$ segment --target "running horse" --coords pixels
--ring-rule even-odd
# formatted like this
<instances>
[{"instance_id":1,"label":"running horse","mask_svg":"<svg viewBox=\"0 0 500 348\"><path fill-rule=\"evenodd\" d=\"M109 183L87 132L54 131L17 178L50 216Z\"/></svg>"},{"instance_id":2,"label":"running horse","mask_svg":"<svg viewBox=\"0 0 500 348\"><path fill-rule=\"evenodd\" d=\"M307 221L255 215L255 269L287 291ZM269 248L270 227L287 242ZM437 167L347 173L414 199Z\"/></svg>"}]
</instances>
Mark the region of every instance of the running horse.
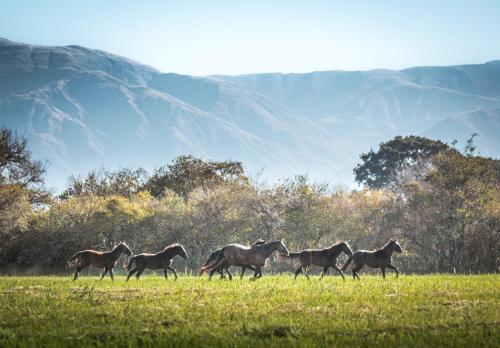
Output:
<instances>
[{"instance_id":1,"label":"running horse","mask_svg":"<svg viewBox=\"0 0 500 348\"><path fill-rule=\"evenodd\" d=\"M391 259L393 252L402 253L402 249L397 240L392 239L381 249L375 250L373 251L359 250L353 253L342 267L342 270L345 271L351 262L354 262L354 266L352 271L354 279L359 278L358 272L366 265L372 268L381 268L383 277L385 280L385 272L386 268L393 269L396 273L396 278L398 277L399 273L398 269L392 265L392 259Z\"/></svg>"},{"instance_id":2,"label":"running horse","mask_svg":"<svg viewBox=\"0 0 500 348\"><path fill-rule=\"evenodd\" d=\"M256 245L251 247L238 244L229 244L222 248L222 251L214 261L208 265L201 267L201 272L203 272L215 269L222 265L231 266L240 266L242 265L255 267L254 279L262 277L262 266L264 266L266 260L273 252L277 251L281 254L285 255L289 254L288 250L281 240L273 240L260 245Z\"/></svg>"},{"instance_id":3,"label":"running horse","mask_svg":"<svg viewBox=\"0 0 500 348\"><path fill-rule=\"evenodd\" d=\"M209 280L217 270L219 274L221 279L225 279L224 273L224 269L228 275L230 280L232 280L232 275L230 271L230 266L226 263L222 263L219 267L212 269L209 273ZM212 253L207 260L203 266L207 266L215 261L219 256L222 252L223 248L220 248ZM242 270L240 274L240 279L243 277L247 269L254 271L257 270L253 266L249 265L232 265L235 266L241 266ZM265 244L267 240L259 239L249 247ZM201 276L205 271L201 270L199 275Z\"/></svg>"},{"instance_id":4,"label":"running horse","mask_svg":"<svg viewBox=\"0 0 500 348\"><path fill-rule=\"evenodd\" d=\"M138 280L145 269L163 269L165 278L166 280L168 277L167 270L173 271L176 281L178 278L176 270L171 266L172 260L175 256L180 256L186 261L188 257L184 248L181 244L175 243L166 247L160 252L153 254L149 254L145 253L131 256L125 270L129 271L126 281L135 273Z\"/></svg>"},{"instance_id":5,"label":"running horse","mask_svg":"<svg viewBox=\"0 0 500 348\"><path fill-rule=\"evenodd\" d=\"M308 249L297 252L290 252L288 258L293 259L298 259L300 265L295 274L295 280L301 272L308 280L307 268L312 265L324 267L320 279L327 274L329 266L334 269L345 279L343 273L336 264L338 258L342 252L346 253L349 257L353 254L351 249L347 242L340 242L324 249Z\"/></svg>"},{"instance_id":6,"label":"running horse","mask_svg":"<svg viewBox=\"0 0 500 348\"><path fill-rule=\"evenodd\" d=\"M73 280L79 279L79 272L88 266L91 265L97 268L104 268L104 271L101 275L101 281L108 272L112 280L114 280L113 272L112 270L121 254L124 253L129 256L133 254L131 250L125 242L121 242L110 251L102 252L92 250L85 250L77 252L68 260L68 265L76 268Z\"/></svg>"}]
</instances>

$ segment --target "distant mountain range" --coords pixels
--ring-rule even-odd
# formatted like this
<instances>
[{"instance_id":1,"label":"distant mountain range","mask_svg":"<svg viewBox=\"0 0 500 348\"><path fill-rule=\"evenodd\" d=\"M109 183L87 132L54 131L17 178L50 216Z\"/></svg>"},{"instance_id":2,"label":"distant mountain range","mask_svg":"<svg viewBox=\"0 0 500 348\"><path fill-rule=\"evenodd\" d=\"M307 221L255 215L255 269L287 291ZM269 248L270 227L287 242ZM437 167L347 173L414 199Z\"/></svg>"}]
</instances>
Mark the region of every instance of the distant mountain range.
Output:
<instances>
[{"instance_id":1,"label":"distant mountain range","mask_svg":"<svg viewBox=\"0 0 500 348\"><path fill-rule=\"evenodd\" d=\"M479 152L485 156L500 157L500 60L483 64L443 67L421 67L402 70L332 71L292 74L275 73L229 76L196 77L162 72L119 56L78 46L50 47L21 44L0 38L0 122L28 137L36 158L50 160L47 182L51 186L61 190L70 174L81 174L101 166L112 168L142 166L148 170L166 164L179 154L191 154L208 159L230 159L243 161L250 173L262 173L262 179L269 181L298 174L308 174L313 178L335 183L351 184L353 180L352 170L361 154L396 135L418 134L450 142L456 138L461 144L473 133L479 133L476 143Z\"/></svg>"}]
</instances>

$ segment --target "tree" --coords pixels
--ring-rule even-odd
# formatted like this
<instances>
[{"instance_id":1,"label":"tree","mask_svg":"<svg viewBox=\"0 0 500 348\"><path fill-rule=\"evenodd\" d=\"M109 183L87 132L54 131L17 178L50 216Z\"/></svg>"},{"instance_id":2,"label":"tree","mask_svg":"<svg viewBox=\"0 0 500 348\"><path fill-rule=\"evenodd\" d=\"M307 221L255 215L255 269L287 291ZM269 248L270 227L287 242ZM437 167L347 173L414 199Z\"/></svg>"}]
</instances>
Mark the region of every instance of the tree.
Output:
<instances>
[{"instance_id":1,"label":"tree","mask_svg":"<svg viewBox=\"0 0 500 348\"><path fill-rule=\"evenodd\" d=\"M146 176L145 170L141 168L134 169L125 168L112 172L102 169L98 171L92 171L84 178L73 176L70 177L68 186L60 196L61 199L67 199L70 197L78 197L83 195L110 196L116 195L130 197L140 191L143 187Z\"/></svg>"},{"instance_id":2,"label":"tree","mask_svg":"<svg viewBox=\"0 0 500 348\"><path fill-rule=\"evenodd\" d=\"M33 205L47 203L50 196L45 190L43 186L43 181L44 167L41 162L33 160L26 139L16 134L7 128L1 127L0 130L0 263L8 253L13 254L9 250L15 244L18 233L11 233L17 229L27 228L29 216L31 213Z\"/></svg>"},{"instance_id":3,"label":"tree","mask_svg":"<svg viewBox=\"0 0 500 348\"><path fill-rule=\"evenodd\" d=\"M43 187L43 175L45 171L44 165L39 161L34 160L31 153L28 148L27 140L23 137L19 136L6 127L0 127L0 188L4 191L13 191L5 188L16 188L21 190L25 189L29 194L30 201L34 204L43 202L47 199L47 194ZM7 194L3 194L0 198L0 211L7 205L11 203L11 197Z\"/></svg>"},{"instance_id":4,"label":"tree","mask_svg":"<svg viewBox=\"0 0 500 348\"><path fill-rule=\"evenodd\" d=\"M227 161L217 162L219 161L206 161L190 156L179 156L170 164L165 167L162 167L156 170L146 183L145 187L153 196L158 197L162 196L167 188L184 197L195 189L200 187L207 188L213 187L224 182L243 181L247 181L241 162Z\"/></svg>"},{"instance_id":5,"label":"tree","mask_svg":"<svg viewBox=\"0 0 500 348\"><path fill-rule=\"evenodd\" d=\"M414 136L407 136L405 137L398 136L387 142L381 143L378 152L371 150L360 155L361 163L357 165L354 170L356 182L365 185L371 189L390 188L394 187L397 182L397 172L405 168L426 160L440 152L449 149L448 145L442 142L429 139L424 137Z\"/></svg>"}]
</instances>

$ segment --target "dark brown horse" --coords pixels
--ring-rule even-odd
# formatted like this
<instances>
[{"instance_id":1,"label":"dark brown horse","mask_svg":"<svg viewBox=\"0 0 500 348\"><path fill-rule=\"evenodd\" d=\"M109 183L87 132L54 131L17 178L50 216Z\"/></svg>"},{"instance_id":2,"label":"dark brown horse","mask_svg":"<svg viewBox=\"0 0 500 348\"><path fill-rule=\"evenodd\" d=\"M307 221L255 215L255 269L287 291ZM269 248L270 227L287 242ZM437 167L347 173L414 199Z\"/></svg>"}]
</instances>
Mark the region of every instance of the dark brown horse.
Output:
<instances>
[{"instance_id":1,"label":"dark brown horse","mask_svg":"<svg viewBox=\"0 0 500 348\"><path fill-rule=\"evenodd\" d=\"M372 268L381 268L383 277L385 280L385 272L386 268L393 269L396 273L396 277L398 277L399 273L398 269L392 265L392 261L391 259L393 252L402 253L402 249L397 240L391 240L381 249L375 250L373 251L359 250L353 253L342 267L342 270L345 271L351 262L354 261L354 266L352 271L354 279L359 278L358 272L366 265Z\"/></svg>"},{"instance_id":2,"label":"dark brown horse","mask_svg":"<svg viewBox=\"0 0 500 348\"><path fill-rule=\"evenodd\" d=\"M312 265L324 267L321 275L321 279L327 273L329 266L334 269L345 279L343 273L336 264L338 256L343 252L350 256L352 255L352 251L347 242L339 242L326 249L309 249L298 252L290 252L288 258L297 259L301 263L295 274L295 280L299 274L302 273L309 279L307 272L307 268Z\"/></svg>"},{"instance_id":3,"label":"dark brown horse","mask_svg":"<svg viewBox=\"0 0 500 348\"><path fill-rule=\"evenodd\" d=\"M131 257L126 268L129 272L127 277L127 281L135 272L137 280L146 269L163 269L165 278L166 279L168 278L168 270L173 271L176 281L178 277L175 269L171 267L172 260L175 256L179 256L186 260L187 258L187 254L183 246L177 243L165 247L162 251L155 254L148 254L146 253L135 255Z\"/></svg>"},{"instance_id":4,"label":"dark brown horse","mask_svg":"<svg viewBox=\"0 0 500 348\"><path fill-rule=\"evenodd\" d=\"M122 242L114 247L111 251L101 252L93 250L86 250L75 253L68 261L68 265L76 268L73 280L77 279L81 270L90 265L91 265L97 268L104 268L104 271L101 276L100 280L102 280L108 271L112 280L114 280L113 272L112 270L116 263L122 252L129 256L133 254L128 246L123 242Z\"/></svg>"},{"instance_id":5,"label":"dark brown horse","mask_svg":"<svg viewBox=\"0 0 500 348\"><path fill-rule=\"evenodd\" d=\"M288 255L289 253L287 248L281 240L275 240L263 244L250 247L239 244L229 244L222 248L222 251L216 259L210 264L201 268L201 272L211 270L221 266L221 265L234 266L244 265L247 266L253 266L257 269L254 274L254 278L258 278L262 277L262 266L264 266L266 260L273 252L277 251L284 255Z\"/></svg>"},{"instance_id":6,"label":"dark brown horse","mask_svg":"<svg viewBox=\"0 0 500 348\"><path fill-rule=\"evenodd\" d=\"M222 263L219 267L212 269L209 273L209 280L217 270L220 275L220 279L225 278L224 273L224 269L228 273L229 279L232 280L232 274L230 271L230 266L226 263ZM212 253L207 260L203 266L207 266L214 262L219 256L222 252L223 247ZM247 268L253 271L257 270L253 266L249 265L233 265L236 266L241 266L242 270L240 274L240 279L243 278ZM257 245L261 245L267 242L262 239L258 239L255 243L251 244L251 247ZM201 276L204 272L204 270L201 270L199 275Z\"/></svg>"}]
</instances>

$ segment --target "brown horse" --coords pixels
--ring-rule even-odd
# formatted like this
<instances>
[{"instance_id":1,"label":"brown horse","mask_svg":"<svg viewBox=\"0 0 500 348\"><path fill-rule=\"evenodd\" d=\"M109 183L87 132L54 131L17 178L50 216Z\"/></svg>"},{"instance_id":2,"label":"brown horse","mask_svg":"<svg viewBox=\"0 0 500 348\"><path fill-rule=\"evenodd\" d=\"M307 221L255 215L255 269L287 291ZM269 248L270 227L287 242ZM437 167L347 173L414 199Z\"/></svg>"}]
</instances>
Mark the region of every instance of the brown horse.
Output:
<instances>
[{"instance_id":1,"label":"brown horse","mask_svg":"<svg viewBox=\"0 0 500 348\"><path fill-rule=\"evenodd\" d=\"M209 273L209 280L217 270L220 275L220 279L225 279L224 273L224 269L228 273L229 279L232 280L232 274L230 271L230 266L226 263L222 263L219 267L212 269ZM207 260L203 266L207 266L215 261L219 256L222 252L223 247L212 253ZM240 279L243 278L247 268L253 271L257 270L253 266L249 265L233 265L236 266L241 266L242 270L240 274ZM251 244L251 247L257 245L261 245L267 242L262 239L258 239L255 243ZM201 270L199 275L201 276L205 271Z\"/></svg>"},{"instance_id":2,"label":"brown horse","mask_svg":"<svg viewBox=\"0 0 500 348\"><path fill-rule=\"evenodd\" d=\"M299 274L302 273L309 279L307 272L307 268L312 265L323 267L320 280L327 272L329 267L333 268L345 279L343 273L336 264L337 259L342 252L346 253L348 256L352 256L352 251L347 242L339 242L326 249L309 249L298 252L290 252L288 258L297 259L299 260L300 264L299 268L295 271L295 280Z\"/></svg>"},{"instance_id":3,"label":"brown horse","mask_svg":"<svg viewBox=\"0 0 500 348\"><path fill-rule=\"evenodd\" d=\"M86 250L75 253L68 261L69 267L75 266L76 268L73 280L77 279L81 270L90 265L91 265L97 268L104 268L104 271L101 276L100 280L102 280L108 271L112 280L114 280L113 272L112 270L116 263L122 252L129 256L132 255L132 252L125 242L122 242L114 247L111 251L101 252L93 250Z\"/></svg>"},{"instance_id":4,"label":"brown horse","mask_svg":"<svg viewBox=\"0 0 500 348\"><path fill-rule=\"evenodd\" d=\"M288 255L289 253L287 248L281 240L275 240L263 244L250 247L239 244L229 244L222 248L222 251L217 258L210 264L201 268L201 272L211 270L221 266L221 265L234 266L240 265L253 266L256 268L254 275L254 279L262 277L262 266L264 266L266 259L275 251L277 251L284 255Z\"/></svg>"},{"instance_id":5,"label":"brown horse","mask_svg":"<svg viewBox=\"0 0 500 348\"><path fill-rule=\"evenodd\" d=\"M358 272L366 265L372 268L381 268L383 277L385 280L385 272L386 268L393 269L396 273L396 277L398 277L399 273L398 269L392 265L392 261L391 259L393 252L402 253L402 249L397 240L391 240L381 249L375 250L373 251L359 250L353 253L348 259L346 263L341 267L344 272L352 261L354 261L353 274L354 279L359 278Z\"/></svg>"},{"instance_id":6,"label":"brown horse","mask_svg":"<svg viewBox=\"0 0 500 348\"><path fill-rule=\"evenodd\" d=\"M135 255L131 257L126 268L129 272L127 277L127 281L135 272L137 280L146 269L164 269L164 274L166 280L168 276L167 270L173 271L176 281L178 277L175 269L171 267L172 260L175 256L179 256L186 260L188 256L183 246L177 243L175 243L166 247L161 251L155 254L148 254L146 253ZM132 268L133 264L135 268Z\"/></svg>"}]
</instances>

